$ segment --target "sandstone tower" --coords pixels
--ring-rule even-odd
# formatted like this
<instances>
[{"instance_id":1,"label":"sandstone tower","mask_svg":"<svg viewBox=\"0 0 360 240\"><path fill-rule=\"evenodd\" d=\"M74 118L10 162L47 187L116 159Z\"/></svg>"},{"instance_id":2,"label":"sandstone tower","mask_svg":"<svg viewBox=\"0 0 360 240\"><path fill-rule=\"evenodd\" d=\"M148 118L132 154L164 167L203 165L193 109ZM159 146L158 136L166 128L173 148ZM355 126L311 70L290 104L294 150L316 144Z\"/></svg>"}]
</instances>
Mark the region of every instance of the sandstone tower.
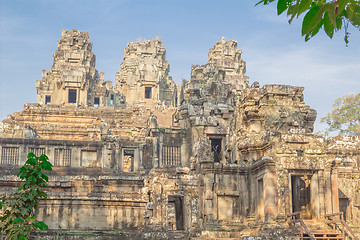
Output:
<instances>
[{"instance_id":1,"label":"sandstone tower","mask_svg":"<svg viewBox=\"0 0 360 240\"><path fill-rule=\"evenodd\" d=\"M177 106L178 102L178 87L169 75L170 68L168 61L165 60L166 51L161 40L156 39L146 41L129 43L127 47L124 51L124 58L120 66L120 71L116 75L116 89L124 94L128 105L140 104L153 107L160 106L164 103L168 106Z\"/></svg>"},{"instance_id":2,"label":"sandstone tower","mask_svg":"<svg viewBox=\"0 0 360 240\"><path fill-rule=\"evenodd\" d=\"M63 30L61 38L58 42L58 48L53 55L53 64L50 71L43 70L42 79L37 81L36 84L38 95L38 103L44 104L65 105L75 105L90 106L93 102L95 86L99 80L99 74L95 67L95 55L92 51L92 42L89 41L89 33L73 29L72 31Z\"/></svg>"},{"instance_id":3,"label":"sandstone tower","mask_svg":"<svg viewBox=\"0 0 360 240\"><path fill-rule=\"evenodd\" d=\"M213 64L218 67L225 71L226 75L224 80L229 83L231 83L236 91L240 91L245 89L248 85L249 81L249 77L245 76L246 70L246 63L241 57L242 50L238 49L236 41L232 40L227 41L223 36L208 53L208 64Z\"/></svg>"}]
</instances>

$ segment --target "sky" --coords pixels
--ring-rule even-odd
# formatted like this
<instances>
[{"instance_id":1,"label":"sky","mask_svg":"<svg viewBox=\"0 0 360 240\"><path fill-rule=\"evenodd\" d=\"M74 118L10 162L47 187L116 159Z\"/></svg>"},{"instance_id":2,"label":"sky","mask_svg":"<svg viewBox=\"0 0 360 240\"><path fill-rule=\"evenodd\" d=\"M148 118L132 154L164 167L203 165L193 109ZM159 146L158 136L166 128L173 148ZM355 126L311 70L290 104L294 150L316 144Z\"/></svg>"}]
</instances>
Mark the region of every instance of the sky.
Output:
<instances>
[{"instance_id":1,"label":"sky","mask_svg":"<svg viewBox=\"0 0 360 240\"><path fill-rule=\"evenodd\" d=\"M161 38L166 49L166 58L170 64L170 74L179 85L183 79L189 80L192 64L206 64L209 49L222 37L238 41L238 48L243 50L242 57L247 63L247 75L250 79L250 84L256 81L262 86L266 84L284 84L304 87L305 103L318 112L317 120L315 124L315 132L320 131L327 127L318 121L329 112L335 99L350 93L360 93L360 31L350 27L350 45L346 47L344 41L344 31L338 31L332 40L326 36L323 30L307 43L301 36L301 19L296 19L290 26L285 15L277 16L275 4L268 6L254 6L257 0L143 0L10 0L0 0L0 120L5 119L10 113L21 111L25 103L33 103L37 102L36 81L41 79L42 69L49 70L53 62L52 55L57 48L57 42L61 37L61 30L79 29L90 33L90 39L93 43L93 51L96 56L96 67L99 72L105 72L105 80L115 81L115 73L119 72L124 50L127 44L138 40Z\"/></svg>"}]
</instances>

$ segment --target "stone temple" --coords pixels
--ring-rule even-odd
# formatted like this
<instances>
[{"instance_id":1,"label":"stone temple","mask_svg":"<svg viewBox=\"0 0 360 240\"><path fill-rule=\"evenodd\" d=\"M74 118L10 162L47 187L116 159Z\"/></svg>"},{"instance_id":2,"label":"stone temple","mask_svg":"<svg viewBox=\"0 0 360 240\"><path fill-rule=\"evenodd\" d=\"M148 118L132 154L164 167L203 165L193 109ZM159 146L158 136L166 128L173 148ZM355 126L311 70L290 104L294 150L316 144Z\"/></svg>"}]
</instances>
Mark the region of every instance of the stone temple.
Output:
<instances>
[{"instance_id":1,"label":"stone temple","mask_svg":"<svg viewBox=\"0 0 360 240\"><path fill-rule=\"evenodd\" d=\"M28 152L33 152L37 155L46 154L54 166L49 178L48 199L42 202L36 216L50 226L48 231L34 233L34 239L330 239L358 239L360 231L360 138L342 136L326 138L312 134L317 112L304 103L303 87L284 85L261 85L256 81L250 87L245 65L236 41L221 39L209 51L207 64L191 66L191 80L183 80L181 86L175 83L170 76L165 47L159 39L127 44L115 83L105 80L104 74L96 69L92 43L87 32L63 30L56 50L53 55L53 65L49 71L43 70L42 79L35 81L39 102L26 104L23 110L10 115L0 123L0 196L14 192L21 182L16 176L19 166L25 163Z\"/></svg>"}]
</instances>

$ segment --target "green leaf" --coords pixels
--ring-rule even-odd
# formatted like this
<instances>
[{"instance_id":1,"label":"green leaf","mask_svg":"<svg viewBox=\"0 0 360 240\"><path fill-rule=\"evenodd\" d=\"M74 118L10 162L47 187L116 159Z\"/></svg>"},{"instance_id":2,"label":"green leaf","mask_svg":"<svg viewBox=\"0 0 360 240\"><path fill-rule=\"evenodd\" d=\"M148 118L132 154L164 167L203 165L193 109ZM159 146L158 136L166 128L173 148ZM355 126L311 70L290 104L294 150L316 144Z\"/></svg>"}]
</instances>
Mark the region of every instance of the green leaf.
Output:
<instances>
[{"instance_id":1,"label":"green leaf","mask_svg":"<svg viewBox=\"0 0 360 240\"><path fill-rule=\"evenodd\" d=\"M336 13L335 15L336 8L337 6L335 2L328 2L326 6L326 10L325 10L328 14L330 21L335 27L336 25Z\"/></svg>"},{"instance_id":2,"label":"green leaf","mask_svg":"<svg viewBox=\"0 0 360 240\"><path fill-rule=\"evenodd\" d=\"M342 13L345 9L346 5L348 4L350 0L339 0L338 10L338 14L341 15L342 15Z\"/></svg>"},{"instance_id":3,"label":"green leaf","mask_svg":"<svg viewBox=\"0 0 360 240\"><path fill-rule=\"evenodd\" d=\"M342 19L340 15L339 14L336 18L336 27L337 29L341 29L342 25Z\"/></svg>"},{"instance_id":4,"label":"green leaf","mask_svg":"<svg viewBox=\"0 0 360 240\"><path fill-rule=\"evenodd\" d=\"M34 158L29 158L26 162L26 164L28 164L32 166L35 166L36 164L36 159Z\"/></svg>"},{"instance_id":5,"label":"green leaf","mask_svg":"<svg viewBox=\"0 0 360 240\"><path fill-rule=\"evenodd\" d=\"M299 6L297 14L299 15L309 9L311 5L312 1L313 0L301 0L299 4Z\"/></svg>"},{"instance_id":6,"label":"green leaf","mask_svg":"<svg viewBox=\"0 0 360 240\"><path fill-rule=\"evenodd\" d=\"M288 8L287 4L287 0L278 0L277 7L277 14L280 15L282 13Z\"/></svg>"},{"instance_id":7,"label":"green leaf","mask_svg":"<svg viewBox=\"0 0 360 240\"><path fill-rule=\"evenodd\" d=\"M313 29L311 33L311 37L315 36L319 31L321 27L322 27L324 22L323 19L322 19L318 25Z\"/></svg>"},{"instance_id":8,"label":"green leaf","mask_svg":"<svg viewBox=\"0 0 360 240\"><path fill-rule=\"evenodd\" d=\"M347 14L349 20L353 25L357 25L360 26L360 15L359 15L360 13L356 11L356 5L350 4L349 4L346 10L345 10Z\"/></svg>"},{"instance_id":9,"label":"green leaf","mask_svg":"<svg viewBox=\"0 0 360 240\"><path fill-rule=\"evenodd\" d=\"M298 11L299 4L295 3L295 4L290 5L287 12L287 16L291 16L289 20L288 19L289 24L291 23L296 16Z\"/></svg>"},{"instance_id":10,"label":"green leaf","mask_svg":"<svg viewBox=\"0 0 360 240\"><path fill-rule=\"evenodd\" d=\"M50 162L46 161L45 161L40 164L41 168L45 170L52 171L52 164Z\"/></svg>"},{"instance_id":11,"label":"green leaf","mask_svg":"<svg viewBox=\"0 0 360 240\"><path fill-rule=\"evenodd\" d=\"M28 160L29 158L33 158L37 156L32 152L30 152L27 156Z\"/></svg>"},{"instance_id":12,"label":"green leaf","mask_svg":"<svg viewBox=\"0 0 360 240\"><path fill-rule=\"evenodd\" d=\"M19 223L19 222L23 223L25 221L21 218L19 217L15 219L12 223L13 224Z\"/></svg>"},{"instance_id":13,"label":"green leaf","mask_svg":"<svg viewBox=\"0 0 360 240\"><path fill-rule=\"evenodd\" d=\"M313 7L308 11L303 20L302 27L302 34L303 36L309 33L321 20L322 19L318 17L320 10L320 6L317 5Z\"/></svg>"},{"instance_id":14,"label":"green leaf","mask_svg":"<svg viewBox=\"0 0 360 240\"><path fill-rule=\"evenodd\" d=\"M325 12L324 17L324 29L327 35L331 38L333 37L334 31L335 26L331 23L330 18L327 12Z\"/></svg>"},{"instance_id":15,"label":"green leaf","mask_svg":"<svg viewBox=\"0 0 360 240\"><path fill-rule=\"evenodd\" d=\"M48 159L48 157L44 154L43 154L39 157L40 161L47 161Z\"/></svg>"},{"instance_id":16,"label":"green leaf","mask_svg":"<svg viewBox=\"0 0 360 240\"><path fill-rule=\"evenodd\" d=\"M32 222L32 226L35 228L37 228L41 230L42 231L44 229L48 229L48 226L42 221L38 221L33 223Z\"/></svg>"},{"instance_id":17,"label":"green leaf","mask_svg":"<svg viewBox=\"0 0 360 240\"><path fill-rule=\"evenodd\" d=\"M48 181L48 177L45 173L41 172L40 173L40 177L43 178L47 183Z\"/></svg>"}]
</instances>

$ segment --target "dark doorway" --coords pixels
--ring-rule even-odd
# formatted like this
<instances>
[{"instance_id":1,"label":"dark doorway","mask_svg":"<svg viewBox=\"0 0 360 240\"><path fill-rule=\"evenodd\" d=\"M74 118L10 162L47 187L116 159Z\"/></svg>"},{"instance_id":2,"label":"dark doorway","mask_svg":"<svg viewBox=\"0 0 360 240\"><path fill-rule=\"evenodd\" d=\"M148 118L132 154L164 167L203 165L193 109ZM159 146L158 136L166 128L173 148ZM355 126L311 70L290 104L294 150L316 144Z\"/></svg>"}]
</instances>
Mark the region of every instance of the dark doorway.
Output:
<instances>
[{"instance_id":1,"label":"dark doorway","mask_svg":"<svg viewBox=\"0 0 360 240\"><path fill-rule=\"evenodd\" d=\"M73 89L69 89L68 92L68 103L76 103L77 95L77 90Z\"/></svg>"},{"instance_id":2,"label":"dark doorway","mask_svg":"<svg viewBox=\"0 0 360 240\"><path fill-rule=\"evenodd\" d=\"M345 221L347 221L348 215L347 217L347 213L349 205L350 202L348 198L339 198L339 208L340 212L343 212L343 216Z\"/></svg>"},{"instance_id":3,"label":"dark doorway","mask_svg":"<svg viewBox=\"0 0 360 240\"><path fill-rule=\"evenodd\" d=\"M222 144L221 146L222 139L220 138L210 138L211 144L211 152L215 153L214 154L214 162L220 162L221 158L221 152Z\"/></svg>"},{"instance_id":4,"label":"dark doorway","mask_svg":"<svg viewBox=\"0 0 360 240\"><path fill-rule=\"evenodd\" d=\"M306 219L310 219L312 218L311 209L311 196L310 187L311 175L292 175L291 178L292 200L292 212L301 212L302 217Z\"/></svg>"},{"instance_id":5,"label":"dark doorway","mask_svg":"<svg viewBox=\"0 0 360 240\"><path fill-rule=\"evenodd\" d=\"M258 211L259 218L264 218L264 212L265 214L264 207L264 189L263 178L258 180Z\"/></svg>"},{"instance_id":6,"label":"dark doorway","mask_svg":"<svg viewBox=\"0 0 360 240\"><path fill-rule=\"evenodd\" d=\"M99 97L95 97L94 100L94 106L97 107L99 106L100 102L100 101Z\"/></svg>"},{"instance_id":7,"label":"dark doorway","mask_svg":"<svg viewBox=\"0 0 360 240\"><path fill-rule=\"evenodd\" d=\"M173 196L168 196L168 218L169 230L184 230L183 208L183 197Z\"/></svg>"},{"instance_id":8,"label":"dark doorway","mask_svg":"<svg viewBox=\"0 0 360 240\"><path fill-rule=\"evenodd\" d=\"M345 221L350 220L349 208L350 202L349 198L339 189L338 188L339 204L339 211L342 212L343 212L343 216Z\"/></svg>"},{"instance_id":9,"label":"dark doorway","mask_svg":"<svg viewBox=\"0 0 360 240\"><path fill-rule=\"evenodd\" d=\"M134 170L134 156L135 150L125 149L124 148L123 157L123 171L126 172L133 172Z\"/></svg>"},{"instance_id":10,"label":"dark doorway","mask_svg":"<svg viewBox=\"0 0 360 240\"><path fill-rule=\"evenodd\" d=\"M111 105L115 104L114 103L114 94L111 94Z\"/></svg>"},{"instance_id":11,"label":"dark doorway","mask_svg":"<svg viewBox=\"0 0 360 240\"><path fill-rule=\"evenodd\" d=\"M45 104L50 104L51 102L51 96L47 95L45 97Z\"/></svg>"},{"instance_id":12,"label":"dark doorway","mask_svg":"<svg viewBox=\"0 0 360 240\"><path fill-rule=\"evenodd\" d=\"M151 92L152 88L150 87L145 87L145 97L146 99L150 99L151 97Z\"/></svg>"}]
</instances>

